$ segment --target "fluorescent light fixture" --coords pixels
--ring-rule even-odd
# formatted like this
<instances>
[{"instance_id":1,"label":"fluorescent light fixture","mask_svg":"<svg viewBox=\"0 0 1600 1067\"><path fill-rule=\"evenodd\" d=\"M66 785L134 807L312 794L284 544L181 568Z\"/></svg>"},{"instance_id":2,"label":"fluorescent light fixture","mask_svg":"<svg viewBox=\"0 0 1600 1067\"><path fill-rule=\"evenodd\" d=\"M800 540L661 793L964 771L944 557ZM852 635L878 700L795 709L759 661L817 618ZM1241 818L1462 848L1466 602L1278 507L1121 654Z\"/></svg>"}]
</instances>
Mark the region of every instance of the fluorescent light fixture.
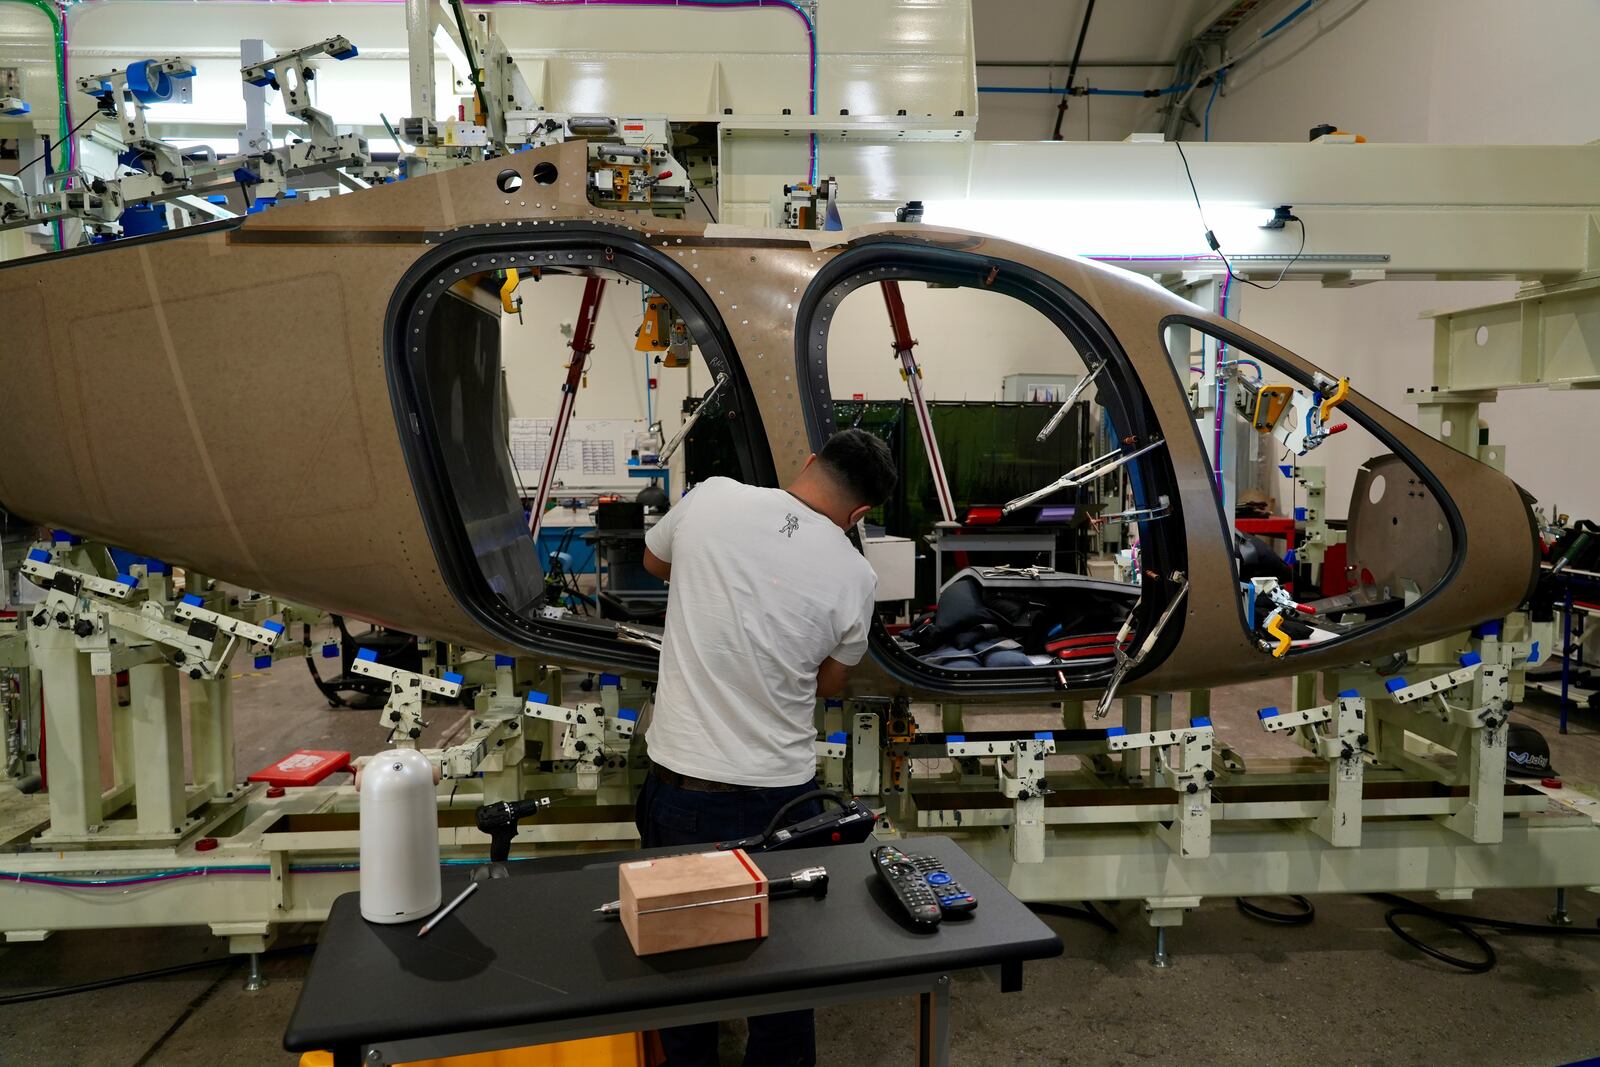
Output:
<instances>
[{"instance_id":1,"label":"fluorescent light fixture","mask_svg":"<svg viewBox=\"0 0 1600 1067\"><path fill-rule=\"evenodd\" d=\"M1038 200L928 200L924 202L924 223L976 231L1061 254L1106 258L1203 255L1213 255L1205 240L1206 227L1191 201ZM1205 205L1205 218L1229 254L1277 251L1273 232L1261 228L1274 217L1274 208L1257 204L1218 202Z\"/></svg>"}]
</instances>

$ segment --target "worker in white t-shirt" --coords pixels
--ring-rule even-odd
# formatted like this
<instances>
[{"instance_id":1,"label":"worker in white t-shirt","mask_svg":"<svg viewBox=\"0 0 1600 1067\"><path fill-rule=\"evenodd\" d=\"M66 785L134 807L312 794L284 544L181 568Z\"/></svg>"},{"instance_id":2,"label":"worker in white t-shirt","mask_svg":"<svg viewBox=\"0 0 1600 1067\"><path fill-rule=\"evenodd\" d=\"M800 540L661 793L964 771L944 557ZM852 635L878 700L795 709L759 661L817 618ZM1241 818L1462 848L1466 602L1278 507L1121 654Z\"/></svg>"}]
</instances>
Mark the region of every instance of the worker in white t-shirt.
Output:
<instances>
[{"instance_id":1,"label":"worker in white t-shirt","mask_svg":"<svg viewBox=\"0 0 1600 1067\"><path fill-rule=\"evenodd\" d=\"M897 478L889 447L864 430L835 433L786 489L760 488L716 477L697 486L646 534L645 569L671 582L654 710L645 736L653 768L638 799L637 822L645 847L717 842L760 834L783 805L815 788L815 700L842 694L847 671L865 655L875 602L876 574L845 533L889 495ZM765 1067L802 1067L816 1062L812 1012L804 1011L752 1018L745 1063ZM662 1030L670 1067L717 1064L716 1023ZM820 813L820 802L812 801L789 812L788 822Z\"/></svg>"}]
</instances>

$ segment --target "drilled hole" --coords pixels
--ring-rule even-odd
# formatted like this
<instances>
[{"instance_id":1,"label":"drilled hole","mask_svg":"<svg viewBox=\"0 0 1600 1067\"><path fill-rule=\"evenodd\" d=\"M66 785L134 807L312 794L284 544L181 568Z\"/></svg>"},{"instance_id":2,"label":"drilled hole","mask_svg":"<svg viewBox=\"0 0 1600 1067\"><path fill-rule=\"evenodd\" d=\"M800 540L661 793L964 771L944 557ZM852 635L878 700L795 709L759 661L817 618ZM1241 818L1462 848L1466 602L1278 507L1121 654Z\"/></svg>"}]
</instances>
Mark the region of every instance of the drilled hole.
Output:
<instances>
[{"instance_id":1,"label":"drilled hole","mask_svg":"<svg viewBox=\"0 0 1600 1067\"><path fill-rule=\"evenodd\" d=\"M533 181L541 185L549 185L555 183L559 176L558 168L552 163L548 161L544 161L535 165L532 172Z\"/></svg>"},{"instance_id":2,"label":"drilled hole","mask_svg":"<svg viewBox=\"0 0 1600 1067\"><path fill-rule=\"evenodd\" d=\"M496 180L497 187L503 192L508 193L514 192L521 188L523 181L522 177L516 170L508 168L498 173Z\"/></svg>"}]
</instances>

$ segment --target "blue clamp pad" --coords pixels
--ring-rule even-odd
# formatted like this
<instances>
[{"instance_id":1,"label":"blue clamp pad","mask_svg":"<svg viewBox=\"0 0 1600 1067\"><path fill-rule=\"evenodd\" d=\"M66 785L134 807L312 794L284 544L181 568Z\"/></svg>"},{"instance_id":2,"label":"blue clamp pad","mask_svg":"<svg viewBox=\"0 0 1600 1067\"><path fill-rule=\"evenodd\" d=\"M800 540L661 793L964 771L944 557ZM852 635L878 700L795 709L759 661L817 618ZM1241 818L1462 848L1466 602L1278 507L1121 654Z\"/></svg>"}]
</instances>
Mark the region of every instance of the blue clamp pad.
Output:
<instances>
[{"instance_id":1,"label":"blue clamp pad","mask_svg":"<svg viewBox=\"0 0 1600 1067\"><path fill-rule=\"evenodd\" d=\"M514 657L497 654L494 657L494 664L495 668L513 666L516 662Z\"/></svg>"},{"instance_id":2,"label":"blue clamp pad","mask_svg":"<svg viewBox=\"0 0 1600 1067\"><path fill-rule=\"evenodd\" d=\"M205 202L215 205L226 205L228 202L228 197L223 194L212 194L205 197Z\"/></svg>"},{"instance_id":3,"label":"blue clamp pad","mask_svg":"<svg viewBox=\"0 0 1600 1067\"><path fill-rule=\"evenodd\" d=\"M185 594L181 599L180 603L186 606L193 607L201 607L203 602L202 598L194 594Z\"/></svg>"},{"instance_id":4,"label":"blue clamp pad","mask_svg":"<svg viewBox=\"0 0 1600 1067\"><path fill-rule=\"evenodd\" d=\"M324 643L321 649L322 658L337 658L340 654L340 650L338 644L333 642Z\"/></svg>"},{"instance_id":5,"label":"blue clamp pad","mask_svg":"<svg viewBox=\"0 0 1600 1067\"><path fill-rule=\"evenodd\" d=\"M637 721L639 714L638 709L628 708L619 708L617 715L618 718L630 721Z\"/></svg>"},{"instance_id":6,"label":"blue clamp pad","mask_svg":"<svg viewBox=\"0 0 1600 1067\"><path fill-rule=\"evenodd\" d=\"M170 574L171 570L170 566L162 561L146 557L145 562L147 569L147 573L152 575L161 574Z\"/></svg>"},{"instance_id":7,"label":"blue clamp pad","mask_svg":"<svg viewBox=\"0 0 1600 1067\"><path fill-rule=\"evenodd\" d=\"M348 49L344 51L335 53L328 53L334 58L341 61L356 57L359 53L357 47L352 43Z\"/></svg>"},{"instance_id":8,"label":"blue clamp pad","mask_svg":"<svg viewBox=\"0 0 1600 1067\"><path fill-rule=\"evenodd\" d=\"M829 743L848 744L848 734L842 731L837 731L827 735L826 739Z\"/></svg>"},{"instance_id":9,"label":"blue clamp pad","mask_svg":"<svg viewBox=\"0 0 1600 1067\"><path fill-rule=\"evenodd\" d=\"M368 648L359 648L355 659L372 662L376 662L378 658L376 651Z\"/></svg>"},{"instance_id":10,"label":"blue clamp pad","mask_svg":"<svg viewBox=\"0 0 1600 1067\"><path fill-rule=\"evenodd\" d=\"M135 589L138 585L138 579L130 575L119 573L114 581Z\"/></svg>"},{"instance_id":11,"label":"blue clamp pad","mask_svg":"<svg viewBox=\"0 0 1600 1067\"><path fill-rule=\"evenodd\" d=\"M1341 698L1351 699L1352 698L1359 698L1359 691L1355 689L1348 689L1339 692L1337 695Z\"/></svg>"},{"instance_id":12,"label":"blue clamp pad","mask_svg":"<svg viewBox=\"0 0 1600 1067\"><path fill-rule=\"evenodd\" d=\"M609 673L602 673L599 679L599 683L602 688L609 686L620 686L621 682L620 676Z\"/></svg>"},{"instance_id":13,"label":"blue clamp pad","mask_svg":"<svg viewBox=\"0 0 1600 1067\"><path fill-rule=\"evenodd\" d=\"M1472 667L1478 665L1482 662L1480 655L1474 652L1467 652L1459 657L1459 662L1462 668Z\"/></svg>"},{"instance_id":14,"label":"blue clamp pad","mask_svg":"<svg viewBox=\"0 0 1600 1067\"><path fill-rule=\"evenodd\" d=\"M1527 662L1534 663L1538 662L1540 657L1540 642L1534 641L1532 644L1529 656Z\"/></svg>"},{"instance_id":15,"label":"blue clamp pad","mask_svg":"<svg viewBox=\"0 0 1600 1067\"><path fill-rule=\"evenodd\" d=\"M1257 709L1258 719L1264 720L1264 719L1277 716L1279 713L1279 708L1276 706L1270 706Z\"/></svg>"},{"instance_id":16,"label":"blue clamp pad","mask_svg":"<svg viewBox=\"0 0 1600 1067\"><path fill-rule=\"evenodd\" d=\"M1210 718L1202 716L1203 717L1191 718L1190 725L1191 728L1199 728L1210 727L1212 724Z\"/></svg>"},{"instance_id":17,"label":"blue clamp pad","mask_svg":"<svg viewBox=\"0 0 1600 1067\"><path fill-rule=\"evenodd\" d=\"M1297 550L1293 549L1290 549L1285 552L1283 558L1285 562L1292 565L1297 562Z\"/></svg>"},{"instance_id":18,"label":"blue clamp pad","mask_svg":"<svg viewBox=\"0 0 1600 1067\"><path fill-rule=\"evenodd\" d=\"M48 550L38 548L34 548L29 551L27 558L32 561L46 563L50 562L50 554Z\"/></svg>"},{"instance_id":19,"label":"blue clamp pad","mask_svg":"<svg viewBox=\"0 0 1600 1067\"><path fill-rule=\"evenodd\" d=\"M547 693L539 691L530 691L525 698L527 702L542 704L549 704L549 697Z\"/></svg>"},{"instance_id":20,"label":"blue clamp pad","mask_svg":"<svg viewBox=\"0 0 1600 1067\"><path fill-rule=\"evenodd\" d=\"M1408 684L1404 678L1397 677L1384 681L1386 691L1393 693L1408 686Z\"/></svg>"},{"instance_id":21,"label":"blue clamp pad","mask_svg":"<svg viewBox=\"0 0 1600 1067\"><path fill-rule=\"evenodd\" d=\"M31 111L31 105L25 102L19 102L19 105L15 107L6 109L3 113L8 115L17 116L29 114Z\"/></svg>"},{"instance_id":22,"label":"blue clamp pad","mask_svg":"<svg viewBox=\"0 0 1600 1067\"><path fill-rule=\"evenodd\" d=\"M1034 733L1034 740L1053 740L1053 732L1049 731L1040 731Z\"/></svg>"},{"instance_id":23,"label":"blue clamp pad","mask_svg":"<svg viewBox=\"0 0 1600 1067\"><path fill-rule=\"evenodd\" d=\"M964 735L954 734L946 735L946 740L947 744L964 743L966 739Z\"/></svg>"},{"instance_id":24,"label":"blue clamp pad","mask_svg":"<svg viewBox=\"0 0 1600 1067\"><path fill-rule=\"evenodd\" d=\"M844 703L842 699L833 698L825 699L825 708L842 708Z\"/></svg>"},{"instance_id":25,"label":"blue clamp pad","mask_svg":"<svg viewBox=\"0 0 1600 1067\"><path fill-rule=\"evenodd\" d=\"M1492 620L1480 624L1472 630L1474 636L1479 638L1494 637L1499 637L1502 631L1502 624L1500 620Z\"/></svg>"},{"instance_id":26,"label":"blue clamp pad","mask_svg":"<svg viewBox=\"0 0 1600 1067\"><path fill-rule=\"evenodd\" d=\"M1107 738L1125 735L1127 731L1125 727L1115 727L1107 728L1105 732Z\"/></svg>"},{"instance_id":27,"label":"blue clamp pad","mask_svg":"<svg viewBox=\"0 0 1600 1067\"><path fill-rule=\"evenodd\" d=\"M257 669L266 669L271 667L273 663L273 659L270 654L254 656L254 667Z\"/></svg>"},{"instance_id":28,"label":"blue clamp pad","mask_svg":"<svg viewBox=\"0 0 1600 1067\"><path fill-rule=\"evenodd\" d=\"M257 78L249 81L252 86L261 87L270 85L273 79L273 75L269 72Z\"/></svg>"},{"instance_id":29,"label":"blue clamp pad","mask_svg":"<svg viewBox=\"0 0 1600 1067\"><path fill-rule=\"evenodd\" d=\"M83 539L65 530L59 529L52 529L52 539L54 543L59 544L78 545L83 543Z\"/></svg>"},{"instance_id":30,"label":"blue clamp pad","mask_svg":"<svg viewBox=\"0 0 1600 1067\"><path fill-rule=\"evenodd\" d=\"M441 679L447 683L458 685L462 684L464 679L461 674L453 672L444 672Z\"/></svg>"},{"instance_id":31,"label":"blue clamp pad","mask_svg":"<svg viewBox=\"0 0 1600 1067\"><path fill-rule=\"evenodd\" d=\"M1303 507L1294 507L1294 519L1297 521L1306 521L1307 517L1307 509Z\"/></svg>"},{"instance_id":32,"label":"blue clamp pad","mask_svg":"<svg viewBox=\"0 0 1600 1067\"><path fill-rule=\"evenodd\" d=\"M252 185L259 184L262 180L258 172L253 171L246 167L237 167L233 172L233 177L235 181L243 185Z\"/></svg>"},{"instance_id":33,"label":"blue clamp pad","mask_svg":"<svg viewBox=\"0 0 1600 1067\"><path fill-rule=\"evenodd\" d=\"M263 620L262 628L276 634L282 634L285 630L284 625L280 622L271 619Z\"/></svg>"}]
</instances>

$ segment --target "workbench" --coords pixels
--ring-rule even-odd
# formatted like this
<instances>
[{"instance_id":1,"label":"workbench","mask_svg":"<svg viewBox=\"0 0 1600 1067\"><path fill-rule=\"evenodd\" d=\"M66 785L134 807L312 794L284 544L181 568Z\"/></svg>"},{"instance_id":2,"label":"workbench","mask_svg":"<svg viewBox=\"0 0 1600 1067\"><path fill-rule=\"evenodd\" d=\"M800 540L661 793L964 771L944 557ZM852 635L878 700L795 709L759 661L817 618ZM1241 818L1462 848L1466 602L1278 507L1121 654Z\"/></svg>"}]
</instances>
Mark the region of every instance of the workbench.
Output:
<instances>
[{"instance_id":1,"label":"workbench","mask_svg":"<svg viewBox=\"0 0 1600 1067\"><path fill-rule=\"evenodd\" d=\"M283 1040L288 1051L333 1050L336 1066L385 1064L912 994L918 996L918 1064L947 1064L950 1038L950 975L957 970L997 968L1003 990L1020 990L1022 962L1061 954L1060 939L947 837L920 837L906 847L935 854L980 901L974 916L920 933L893 917L868 855L873 842L767 853L752 857L770 878L820 864L831 874L827 897L774 900L768 938L643 957L635 956L620 923L591 910L617 896L619 862L686 851L681 848L510 862L508 878L489 880L425 937L417 938L418 922L380 926L361 919L358 893L337 898ZM445 878L444 899L448 901L468 882L468 869L458 867Z\"/></svg>"}]
</instances>

